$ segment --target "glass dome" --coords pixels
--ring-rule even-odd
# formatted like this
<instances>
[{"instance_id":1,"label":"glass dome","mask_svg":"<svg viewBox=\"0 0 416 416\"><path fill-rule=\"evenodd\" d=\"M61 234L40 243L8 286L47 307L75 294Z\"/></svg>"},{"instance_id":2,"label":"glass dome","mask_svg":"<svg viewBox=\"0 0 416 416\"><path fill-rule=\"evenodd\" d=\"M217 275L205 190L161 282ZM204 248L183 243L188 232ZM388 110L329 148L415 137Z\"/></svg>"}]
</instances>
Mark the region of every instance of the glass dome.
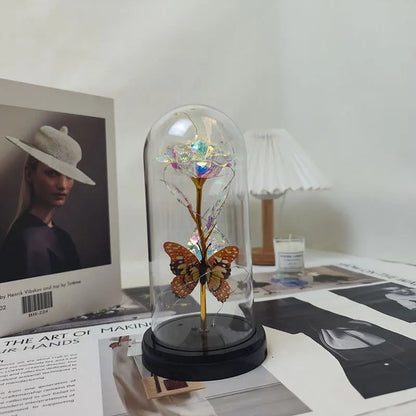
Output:
<instances>
[{"instance_id":1,"label":"glass dome","mask_svg":"<svg viewBox=\"0 0 416 416\"><path fill-rule=\"evenodd\" d=\"M155 123L147 137L144 153L146 191L152 328L145 335L143 343L143 362L153 373L174 379L203 380L222 378L248 371L261 363L266 356L264 330L253 322L252 306L253 300L251 252L249 236L246 155L244 140L237 127L228 117L214 108L198 105L190 105L172 110ZM229 352L235 357L228 361L225 356ZM192 364L198 363L199 370L195 373Z\"/></svg>"}]
</instances>

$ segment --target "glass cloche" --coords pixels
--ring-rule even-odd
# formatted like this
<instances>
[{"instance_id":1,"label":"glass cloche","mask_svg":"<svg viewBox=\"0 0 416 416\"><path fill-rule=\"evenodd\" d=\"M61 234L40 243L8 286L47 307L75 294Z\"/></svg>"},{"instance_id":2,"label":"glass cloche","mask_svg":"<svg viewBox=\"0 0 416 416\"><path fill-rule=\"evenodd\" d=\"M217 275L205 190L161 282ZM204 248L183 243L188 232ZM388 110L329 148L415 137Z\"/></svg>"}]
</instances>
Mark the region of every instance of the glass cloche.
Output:
<instances>
[{"instance_id":1,"label":"glass cloche","mask_svg":"<svg viewBox=\"0 0 416 416\"><path fill-rule=\"evenodd\" d=\"M238 375L259 366L267 354L264 329L255 323L252 312L253 297L251 251L249 236L246 155L244 139L232 120L216 109L200 105L188 105L169 112L154 124L147 137L144 153L145 170L152 325L145 335L142 344L144 365L155 374L177 380L212 380Z\"/></svg>"}]
</instances>

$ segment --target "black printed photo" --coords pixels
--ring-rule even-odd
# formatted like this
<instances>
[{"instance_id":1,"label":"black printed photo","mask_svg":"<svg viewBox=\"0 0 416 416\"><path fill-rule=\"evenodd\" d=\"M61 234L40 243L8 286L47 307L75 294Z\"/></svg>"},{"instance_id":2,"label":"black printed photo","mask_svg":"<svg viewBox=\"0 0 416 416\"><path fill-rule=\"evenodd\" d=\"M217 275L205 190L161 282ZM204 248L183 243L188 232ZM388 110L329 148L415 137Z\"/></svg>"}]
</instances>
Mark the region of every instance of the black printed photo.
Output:
<instances>
[{"instance_id":1,"label":"black printed photo","mask_svg":"<svg viewBox=\"0 0 416 416\"><path fill-rule=\"evenodd\" d=\"M111 263L107 177L105 120L101 118L9 106L0 105L0 198L0 283L92 267Z\"/></svg>"},{"instance_id":2,"label":"black printed photo","mask_svg":"<svg viewBox=\"0 0 416 416\"><path fill-rule=\"evenodd\" d=\"M409 287L395 283L385 283L377 285L338 290L333 290L332 292L361 304L367 305L369 307L387 315L400 319L407 322L416 322L416 288Z\"/></svg>"}]
</instances>

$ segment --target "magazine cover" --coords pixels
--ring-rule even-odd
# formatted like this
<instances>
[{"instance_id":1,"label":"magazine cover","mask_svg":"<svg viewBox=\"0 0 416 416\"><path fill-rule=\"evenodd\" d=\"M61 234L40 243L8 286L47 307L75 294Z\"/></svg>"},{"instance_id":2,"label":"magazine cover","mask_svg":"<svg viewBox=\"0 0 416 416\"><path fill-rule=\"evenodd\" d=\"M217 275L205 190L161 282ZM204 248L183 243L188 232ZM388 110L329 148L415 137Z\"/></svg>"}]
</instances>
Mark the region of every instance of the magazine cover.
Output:
<instances>
[{"instance_id":1,"label":"magazine cover","mask_svg":"<svg viewBox=\"0 0 416 416\"><path fill-rule=\"evenodd\" d=\"M4 80L0 80L0 207L0 336L6 335L114 305L120 302L121 294L118 235L114 143L113 103L111 99Z\"/></svg>"}]
</instances>

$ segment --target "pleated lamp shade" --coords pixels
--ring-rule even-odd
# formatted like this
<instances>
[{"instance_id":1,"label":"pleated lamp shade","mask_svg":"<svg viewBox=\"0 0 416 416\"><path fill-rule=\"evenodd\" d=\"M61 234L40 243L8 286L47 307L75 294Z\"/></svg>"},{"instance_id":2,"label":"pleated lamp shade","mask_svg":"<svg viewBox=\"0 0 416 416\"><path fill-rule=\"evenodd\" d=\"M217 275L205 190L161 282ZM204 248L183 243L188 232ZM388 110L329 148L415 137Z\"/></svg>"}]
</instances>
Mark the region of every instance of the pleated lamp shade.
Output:
<instances>
[{"instance_id":1,"label":"pleated lamp shade","mask_svg":"<svg viewBox=\"0 0 416 416\"><path fill-rule=\"evenodd\" d=\"M285 129L268 129L264 130L248 130L244 135L246 141L248 165L248 182L250 194L262 200L262 217L263 247L252 249L253 264L268 265L275 264L273 245L273 200L283 195L288 191L329 189L330 184L314 163L291 135Z\"/></svg>"}]
</instances>

